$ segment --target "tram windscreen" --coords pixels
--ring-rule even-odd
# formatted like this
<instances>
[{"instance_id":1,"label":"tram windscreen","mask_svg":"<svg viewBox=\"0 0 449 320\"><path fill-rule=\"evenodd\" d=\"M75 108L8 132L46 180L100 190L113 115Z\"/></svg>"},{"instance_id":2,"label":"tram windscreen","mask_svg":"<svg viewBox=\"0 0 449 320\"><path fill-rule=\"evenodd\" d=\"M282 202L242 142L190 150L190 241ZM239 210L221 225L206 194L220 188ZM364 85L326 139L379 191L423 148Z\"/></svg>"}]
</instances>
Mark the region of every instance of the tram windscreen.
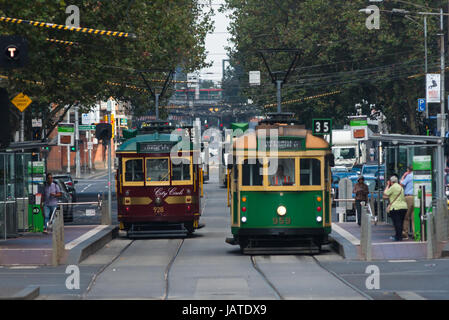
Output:
<instances>
[{"instance_id":1,"label":"tram windscreen","mask_svg":"<svg viewBox=\"0 0 449 320\"><path fill-rule=\"evenodd\" d=\"M277 158L277 164L276 173L273 175L269 175L269 186L291 186L295 185L295 159L291 158L289 159Z\"/></svg>"},{"instance_id":2,"label":"tram windscreen","mask_svg":"<svg viewBox=\"0 0 449 320\"><path fill-rule=\"evenodd\" d=\"M300 184L304 186L311 185L321 185L321 161L317 159L300 159Z\"/></svg>"},{"instance_id":3,"label":"tram windscreen","mask_svg":"<svg viewBox=\"0 0 449 320\"><path fill-rule=\"evenodd\" d=\"M146 181L148 182L163 181L169 181L169 161L168 157L163 159L147 159L146 162Z\"/></svg>"},{"instance_id":4,"label":"tram windscreen","mask_svg":"<svg viewBox=\"0 0 449 320\"><path fill-rule=\"evenodd\" d=\"M190 172L190 160L188 159L182 159L182 163L180 159L174 163L172 162L172 180L175 181L182 181L189 180L191 179ZM180 164L175 164L175 163L179 163Z\"/></svg>"},{"instance_id":5,"label":"tram windscreen","mask_svg":"<svg viewBox=\"0 0 449 320\"><path fill-rule=\"evenodd\" d=\"M128 182L144 181L143 164L143 159L133 159L129 160L126 160L125 165L125 181Z\"/></svg>"},{"instance_id":6,"label":"tram windscreen","mask_svg":"<svg viewBox=\"0 0 449 320\"><path fill-rule=\"evenodd\" d=\"M245 160L243 164L242 165L242 185L245 186L262 186L263 184L263 175L259 173L261 172L263 167L261 163L257 159L254 159L250 160Z\"/></svg>"}]
</instances>

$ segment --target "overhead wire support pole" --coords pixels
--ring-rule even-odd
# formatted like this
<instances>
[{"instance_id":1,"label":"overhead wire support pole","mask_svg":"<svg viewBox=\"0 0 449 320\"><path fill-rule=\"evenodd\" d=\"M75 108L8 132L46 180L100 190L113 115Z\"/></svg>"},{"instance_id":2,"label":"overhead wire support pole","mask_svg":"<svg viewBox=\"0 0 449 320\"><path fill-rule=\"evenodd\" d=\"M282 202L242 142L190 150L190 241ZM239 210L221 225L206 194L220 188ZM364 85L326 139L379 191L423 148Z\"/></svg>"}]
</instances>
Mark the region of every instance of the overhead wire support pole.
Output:
<instances>
[{"instance_id":1,"label":"overhead wire support pole","mask_svg":"<svg viewBox=\"0 0 449 320\"><path fill-rule=\"evenodd\" d=\"M299 60L299 49L261 49L257 51L261 56L266 67L267 68L273 83L276 85L277 93L277 113L282 113L281 104L282 106L281 91L282 85L286 83L288 78L293 70L296 68L297 61ZM295 56L289 66L287 72L273 72L270 68L264 55L264 52L267 53L291 52L295 54ZM280 79L282 74L284 74L283 79Z\"/></svg>"},{"instance_id":2,"label":"overhead wire support pole","mask_svg":"<svg viewBox=\"0 0 449 320\"><path fill-rule=\"evenodd\" d=\"M155 100L155 114L156 120L159 120L159 101L164 95L166 91L171 77L174 72L173 69L168 70L164 69L152 69L148 70L140 70L138 71L144 82L151 94L151 95ZM153 90L151 86L142 73L147 72L157 72L155 71L163 72L167 72L169 73L164 83L161 93L157 93Z\"/></svg>"}]
</instances>

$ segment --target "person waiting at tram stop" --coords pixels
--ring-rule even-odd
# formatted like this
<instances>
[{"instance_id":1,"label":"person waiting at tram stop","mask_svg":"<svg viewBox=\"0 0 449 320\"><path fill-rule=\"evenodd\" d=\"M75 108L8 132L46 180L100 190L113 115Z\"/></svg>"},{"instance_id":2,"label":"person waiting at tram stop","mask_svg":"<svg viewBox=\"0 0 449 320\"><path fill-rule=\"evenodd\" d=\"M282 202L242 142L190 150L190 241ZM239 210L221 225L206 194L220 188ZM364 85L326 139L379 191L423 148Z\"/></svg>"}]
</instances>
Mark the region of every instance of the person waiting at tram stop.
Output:
<instances>
[{"instance_id":1,"label":"person waiting at tram stop","mask_svg":"<svg viewBox=\"0 0 449 320\"><path fill-rule=\"evenodd\" d=\"M278 165L277 171L275 175L271 177L271 185L273 186L277 186L292 185L292 181L290 176L284 174L284 169L283 165Z\"/></svg>"},{"instance_id":2,"label":"person waiting at tram stop","mask_svg":"<svg viewBox=\"0 0 449 320\"><path fill-rule=\"evenodd\" d=\"M403 235L403 240L408 240L409 236L413 236L413 230L410 234L410 223L414 231L414 226L413 215L414 207L413 184L413 168L410 164L407 169L407 170L401 178L400 183L404 189L405 199L407 206L407 211L404 219L402 237Z\"/></svg>"},{"instance_id":3,"label":"person waiting at tram stop","mask_svg":"<svg viewBox=\"0 0 449 320\"><path fill-rule=\"evenodd\" d=\"M58 197L61 197L62 195L61 191L58 185L54 183L53 178L51 173L47 173L46 177L46 181L44 191L44 197L43 201L44 205L43 207L44 221L44 233L47 233L47 224L50 219L51 215L58 206Z\"/></svg>"},{"instance_id":4,"label":"person waiting at tram stop","mask_svg":"<svg viewBox=\"0 0 449 320\"><path fill-rule=\"evenodd\" d=\"M358 179L356 184L354 185L353 192L355 195L355 203L357 218L357 222L360 227L361 223L361 210L362 212L361 204L362 200L366 204L368 204L368 197L369 191L368 187L364 182L364 177L360 176Z\"/></svg>"},{"instance_id":5,"label":"person waiting at tram stop","mask_svg":"<svg viewBox=\"0 0 449 320\"><path fill-rule=\"evenodd\" d=\"M392 175L388 181L386 187L384 191L384 197L389 198L389 204L387 208L387 213L392 219L395 231L395 235L389 238L392 240L397 241L402 241L402 235L404 219L408 209L404 194L404 190L399 182L397 175Z\"/></svg>"}]
</instances>

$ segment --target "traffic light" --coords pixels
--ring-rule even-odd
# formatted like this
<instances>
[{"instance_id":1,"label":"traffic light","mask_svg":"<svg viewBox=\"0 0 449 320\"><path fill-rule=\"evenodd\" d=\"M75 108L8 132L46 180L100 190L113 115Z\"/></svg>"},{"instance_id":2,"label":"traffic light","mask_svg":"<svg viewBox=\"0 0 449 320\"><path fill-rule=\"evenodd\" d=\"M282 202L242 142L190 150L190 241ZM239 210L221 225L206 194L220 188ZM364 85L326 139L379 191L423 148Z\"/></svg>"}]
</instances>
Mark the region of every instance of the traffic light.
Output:
<instances>
[{"instance_id":1,"label":"traffic light","mask_svg":"<svg viewBox=\"0 0 449 320\"><path fill-rule=\"evenodd\" d=\"M20 36L0 36L0 68L11 69L24 67L27 61L28 51L28 47L27 40Z\"/></svg>"},{"instance_id":2,"label":"traffic light","mask_svg":"<svg viewBox=\"0 0 449 320\"><path fill-rule=\"evenodd\" d=\"M97 139L100 140L110 140L112 137L112 128L111 124L107 123L100 123L96 125L96 132L95 134Z\"/></svg>"},{"instance_id":3,"label":"traffic light","mask_svg":"<svg viewBox=\"0 0 449 320\"><path fill-rule=\"evenodd\" d=\"M71 146L70 149L71 152L76 152L76 146Z\"/></svg>"}]
</instances>

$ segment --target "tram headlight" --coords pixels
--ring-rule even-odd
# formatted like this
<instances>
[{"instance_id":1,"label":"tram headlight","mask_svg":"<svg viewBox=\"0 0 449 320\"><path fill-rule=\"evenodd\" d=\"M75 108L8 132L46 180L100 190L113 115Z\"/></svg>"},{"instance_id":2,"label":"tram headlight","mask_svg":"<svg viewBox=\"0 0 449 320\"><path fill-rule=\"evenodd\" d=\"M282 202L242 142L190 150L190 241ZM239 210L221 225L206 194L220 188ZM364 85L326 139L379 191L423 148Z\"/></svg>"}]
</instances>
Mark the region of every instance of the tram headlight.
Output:
<instances>
[{"instance_id":1,"label":"tram headlight","mask_svg":"<svg viewBox=\"0 0 449 320\"><path fill-rule=\"evenodd\" d=\"M277 214L280 216L284 216L286 214L287 210L285 206L279 206L277 209Z\"/></svg>"},{"instance_id":2,"label":"tram headlight","mask_svg":"<svg viewBox=\"0 0 449 320\"><path fill-rule=\"evenodd\" d=\"M162 203L162 199L159 197L158 196L155 200L155 205L160 206Z\"/></svg>"}]
</instances>

